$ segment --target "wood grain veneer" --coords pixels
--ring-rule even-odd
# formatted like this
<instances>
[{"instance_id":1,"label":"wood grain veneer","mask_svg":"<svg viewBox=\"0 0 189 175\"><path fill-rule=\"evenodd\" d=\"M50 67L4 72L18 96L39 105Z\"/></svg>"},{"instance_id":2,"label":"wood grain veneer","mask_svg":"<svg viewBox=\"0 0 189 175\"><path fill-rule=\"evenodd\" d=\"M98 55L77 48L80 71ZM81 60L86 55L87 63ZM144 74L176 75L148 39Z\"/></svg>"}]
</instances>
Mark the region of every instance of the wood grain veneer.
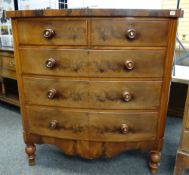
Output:
<instances>
[{"instance_id":1,"label":"wood grain veneer","mask_svg":"<svg viewBox=\"0 0 189 175\"><path fill-rule=\"evenodd\" d=\"M47 143L56 145L69 155L79 155L90 160L101 156L111 157L128 149L138 149L151 151L149 165L152 172L156 172L159 164L166 118L167 104L169 89L177 23L177 19L183 15L183 11L179 10L124 10L85 9L81 10L44 10L8 12L7 15L12 18L15 48L16 65L21 106L25 143L30 165L35 164L35 144Z\"/></svg>"}]
</instances>

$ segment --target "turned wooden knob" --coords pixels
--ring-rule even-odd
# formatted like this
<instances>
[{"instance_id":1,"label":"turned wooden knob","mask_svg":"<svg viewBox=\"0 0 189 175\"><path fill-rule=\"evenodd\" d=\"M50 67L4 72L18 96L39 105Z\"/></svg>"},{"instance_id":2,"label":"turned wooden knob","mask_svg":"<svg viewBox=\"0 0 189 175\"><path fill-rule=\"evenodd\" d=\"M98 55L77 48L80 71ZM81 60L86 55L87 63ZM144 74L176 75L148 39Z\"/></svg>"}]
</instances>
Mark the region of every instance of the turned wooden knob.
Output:
<instances>
[{"instance_id":1,"label":"turned wooden knob","mask_svg":"<svg viewBox=\"0 0 189 175\"><path fill-rule=\"evenodd\" d=\"M51 69L55 67L56 61L55 59L51 58L49 58L46 62L45 64L47 68Z\"/></svg>"},{"instance_id":2,"label":"turned wooden knob","mask_svg":"<svg viewBox=\"0 0 189 175\"><path fill-rule=\"evenodd\" d=\"M130 39L135 39L136 35L136 30L134 29L129 29L127 32L127 38Z\"/></svg>"},{"instance_id":3,"label":"turned wooden knob","mask_svg":"<svg viewBox=\"0 0 189 175\"><path fill-rule=\"evenodd\" d=\"M129 131L129 126L126 124L122 124L121 127L121 133L123 134L127 134Z\"/></svg>"},{"instance_id":4,"label":"turned wooden knob","mask_svg":"<svg viewBox=\"0 0 189 175\"><path fill-rule=\"evenodd\" d=\"M123 93L123 99L126 103L127 102L131 101L132 97L132 94L131 93L126 91L126 92Z\"/></svg>"},{"instance_id":5,"label":"turned wooden knob","mask_svg":"<svg viewBox=\"0 0 189 175\"><path fill-rule=\"evenodd\" d=\"M129 60L125 61L125 68L128 70L133 70L134 68L134 62L132 60Z\"/></svg>"},{"instance_id":6,"label":"turned wooden knob","mask_svg":"<svg viewBox=\"0 0 189 175\"><path fill-rule=\"evenodd\" d=\"M55 97L57 93L56 89L50 89L47 94L47 97L50 99L56 98Z\"/></svg>"},{"instance_id":7,"label":"turned wooden knob","mask_svg":"<svg viewBox=\"0 0 189 175\"><path fill-rule=\"evenodd\" d=\"M52 129L57 129L58 124L57 120L54 120L49 123L49 128Z\"/></svg>"},{"instance_id":8,"label":"turned wooden knob","mask_svg":"<svg viewBox=\"0 0 189 175\"><path fill-rule=\"evenodd\" d=\"M45 29L43 33L44 38L49 39L53 38L55 36L55 32L51 29Z\"/></svg>"}]
</instances>

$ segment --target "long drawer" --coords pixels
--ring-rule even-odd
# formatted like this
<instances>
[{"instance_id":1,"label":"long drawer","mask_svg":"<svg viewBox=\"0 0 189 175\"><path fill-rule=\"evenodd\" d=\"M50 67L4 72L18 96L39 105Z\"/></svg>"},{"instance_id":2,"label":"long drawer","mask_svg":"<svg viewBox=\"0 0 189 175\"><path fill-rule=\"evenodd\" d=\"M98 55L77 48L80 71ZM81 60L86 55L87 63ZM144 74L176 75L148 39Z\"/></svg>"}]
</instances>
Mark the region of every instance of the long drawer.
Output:
<instances>
[{"instance_id":1,"label":"long drawer","mask_svg":"<svg viewBox=\"0 0 189 175\"><path fill-rule=\"evenodd\" d=\"M43 135L53 137L69 139L85 140L96 141L114 141L118 142L125 141L136 141L151 140L155 139L156 135L157 123L157 113L153 112L145 112L141 113L137 112L129 112L125 113L121 112L98 112L70 110L64 110L57 108L35 107L35 108L27 106L26 109L28 118L29 128L29 132L35 134Z\"/></svg>"},{"instance_id":2,"label":"long drawer","mask_svg":"<svg viewBox=\"0 0 189 175\"><path fill-rule=\"evenodd\" d=\"M17 32L18 34L19 44L28 45L86 45L87 43L87 21L83 19L83 20L79 19L75 20L69 19L68 20L56 18L50 19L52 18L44 19L34 19L31 18L27 19L22 19L18 20L18 27Z\"/></svg>"},{"instance_id":3,"label":"long drawer","mask_svg":"<svg viewBox=\"0 0 189 175\"><path fill-rule=\"evenodd\" d=\"M108 46L150 46L148 47L155 46L167 46L168 36L169 21L167 20L141 20L129 18L125 19L97 19L92 20L91 29L91 45Z\"/></svg>"},{"instance_id":4,"label":"long drawer","mask_svg":"<svg viewBox=\"0 0 189 175\"><path fill-rule=\"evenodd\" d=\"M166 49L156 50L118 50L91 50L69 49L65 50L61 49L27 48L20 49L21 64L22 72L25 74L55 75L59 76L63 76L100 77L137 77L150 77L159 78L163 76L163 69Z\"/></svg>"},{"instance_id":5,"label":"long drawer","mask_svg":"<svg viewBox=\"0 0 189 175\"><path fill-rule=\"evenodd\" d=\"M35 78L23 77L25 100L27 104L36 104L54 106L70 107L74 108L76 107L85 108L108 109L158 109L160 102L160 94L161 90L162 82L158 81L109 81L75 80L69 80L58 78Z\"/></svg>"}]
</instances>

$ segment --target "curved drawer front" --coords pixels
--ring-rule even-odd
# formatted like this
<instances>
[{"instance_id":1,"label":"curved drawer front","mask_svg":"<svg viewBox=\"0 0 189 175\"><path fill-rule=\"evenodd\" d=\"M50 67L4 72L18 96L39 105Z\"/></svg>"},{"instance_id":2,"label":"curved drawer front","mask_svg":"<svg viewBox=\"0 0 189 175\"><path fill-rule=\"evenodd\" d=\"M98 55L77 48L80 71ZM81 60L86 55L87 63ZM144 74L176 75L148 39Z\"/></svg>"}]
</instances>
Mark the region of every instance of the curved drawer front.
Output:
<instances>
[{"instance_id":1,"label":"curved drawer front","mask_svg":"<svg viewBox=\"0 0 189 175\"><path fill-rule=\"evenodd\" d=\"M72 107L84 108L88 107L88 82L86 81L79 81L81 80L76 81L57 79L34 78L23 78L24 84L24 91L25 99L26 103L31 104L37 104L53 106Z\"/></svg>"},{"instance_id":2,"label":"curved drawer front","mask_svg":"<svg viewBox=\"0 0 189 175\"><path fill-rule=\"evenodd\" d=\"M142 82L122 81L94 81L74 80L52 79L30 78L24 78L24 91L26 103L31 104L37 104L54 106L73 107L87 108L106 109L158 109L160 101L161 82L150 82L146 81Z\"/></svg>"},{"instance_id":3,"label":"curved drawer front","mask_svg":"<svg viewBox=\"0 0 189 175\"><path fill-rule=\"evenodd\" d=\"M35 108L33 107L28 107L27 105L26 110L28 119L29 127L29 132L35 134L36 134L53 137L70 139L74 139L79 140L88 139L88 114L85 112L79 112L67 111L55 108L39 107L35 106Z\"/></svg>"},{"instance_id":4,"label":"curved drawer front","mask_svg":"<svg viewBox=\"0 0 189 175\"><path fill-rule=\"evenodd\" d=\"M89 94L90 108L113 109L158 109L160 104L160 97L162 82L156 81L124 81L90 81Z\"/></svg>"},{"instance_id":5,"label":"curved drawer front","mask_svg":"<svg viewBox=\"0 0 189 175\"><path fill-rule=\"evenodd\" d=\"M29 128L30 128L29 132L35 134L43 135L53 137L71 139L81 140L100 141L114 141L118 142L123 141L137 141L150 140L155 139L156 135L157 121L157 113L147 112L139 113L135 112L129 113L107 112L96 112L69 110L64 110L56 108L36 107L35 108L27 106L26 109L28 118ZM127 130L123 127L126 126Z\"/></svg>"},{"instance_id":6,"label":"curved drawer front","mask_svg":"<svg viewBox=\"0 0 189 175\"><path fill-rule=\"evenodd\" d=\"M53 75L64 76L101 77L137 77L150 77L155 78L162 77L163 73L163 69L165 57L165 50L86 50L74 49L76 50L69 49L65 50L59 49L27 48L20 49L21 64L22 72L25 74L29 73L30 74Z\"/></svg>"},{"instance_id":7,"label":"curved drawer front","mask_svg":"<svg viewBox=\"0 0 189 175\"><path fill-rule=\"evenodd\" d=\"M151 140L155 139L156 135L157 123L158 113L146 112L141 113L133 112L122 113L120 112L100 112L98 113L90 113L89 116L90 132L89 130L90 135L89 136L90 140L97 141L114 141L118 142L125 141L136 141Z\"/></svg>"},{"instance_id":8,"label":"curved drawer front","mask_svg":"<svg viewBox=\"0 0 189 175\"><path fill-rule=\"evenodd\" d=\"M74 20L70 19L68 20L64 20L56 18L51 19L51 18L46 19L42 19L37 19L18 20L18 34L19 42L20 44L29 45L77 45L86 45L87 43L87 24L86 20Z\"/></svg>"},{"instance_id":9,"label":"curved drawer front","mask_svg":"<svg viewBox=\"0 0 189 175\"><path fill-rule=\"evenodd\" d=\"M124 78L130 77L134 78L134 77L138 78L139 77L162 77L163 73L163 68L165 57L165 50L142 50L138 49L140 50L105 50L101 51L101 50L90 51L89 68L89 76L92 77L126 77Z\"/></svg>"},{"instance_id":10,"label":"curved drawer front","mask_svg":"<svg viewBox=\"0 0 189 175\"><path fill-rule=\"evenodd\" d=\"M47 75L69 76L87 76L88 74L88 56L86 51L82 50L76 50L78 49L72 50L48 49L37 48L35 49L27 49L23 48L25 49L20 49L21 65L22 71L23 73Z\"/></svg>"},{"instance_id":11,"label":"curved drawer front","mask_svg":"<svg viewBox=\"0 0 189 175\"><path fill-rule=\"evenodd\" d=\"M164 20L158 21L154 19L155 20L137 20L129 18L130 19L100 19L92 20L92 24L91 43L92 45L113 46L150 46L148 47L155 46L165 46L167 45L168 33L168 27L169 23L168 20Z\"/></svg>"}]
</instances>

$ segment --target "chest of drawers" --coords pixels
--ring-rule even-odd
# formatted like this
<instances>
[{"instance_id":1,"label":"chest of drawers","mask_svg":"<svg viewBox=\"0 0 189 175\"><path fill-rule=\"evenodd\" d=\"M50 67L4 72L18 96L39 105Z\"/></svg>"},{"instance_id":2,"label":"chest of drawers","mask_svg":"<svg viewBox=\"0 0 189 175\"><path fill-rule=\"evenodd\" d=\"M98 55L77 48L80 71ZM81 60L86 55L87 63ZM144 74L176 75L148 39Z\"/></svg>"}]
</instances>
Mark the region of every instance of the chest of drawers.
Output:
<instances>
[{"instance_id":1,"label":"chest of drawers","mask_svg":"<svg viewBox=\"0 0 189 175\"><path fill-rule=\"evenodd\" d=\"M101 156L111 157L126 150L133 149L147 150L151 152L150 167L153 173L157 170L162 146L165 123L170 80L177 22L177 18L183 15L181 10L97 10L88 9L84 10L45 10L8 12L7 16L12 17L15 43L15 53L21 105L24 134L24 139L30 165L35 163L35 144L47 143L56 145L69 155L77 155L89 159L97 158Z\"/></svg>"}]
</instances>

